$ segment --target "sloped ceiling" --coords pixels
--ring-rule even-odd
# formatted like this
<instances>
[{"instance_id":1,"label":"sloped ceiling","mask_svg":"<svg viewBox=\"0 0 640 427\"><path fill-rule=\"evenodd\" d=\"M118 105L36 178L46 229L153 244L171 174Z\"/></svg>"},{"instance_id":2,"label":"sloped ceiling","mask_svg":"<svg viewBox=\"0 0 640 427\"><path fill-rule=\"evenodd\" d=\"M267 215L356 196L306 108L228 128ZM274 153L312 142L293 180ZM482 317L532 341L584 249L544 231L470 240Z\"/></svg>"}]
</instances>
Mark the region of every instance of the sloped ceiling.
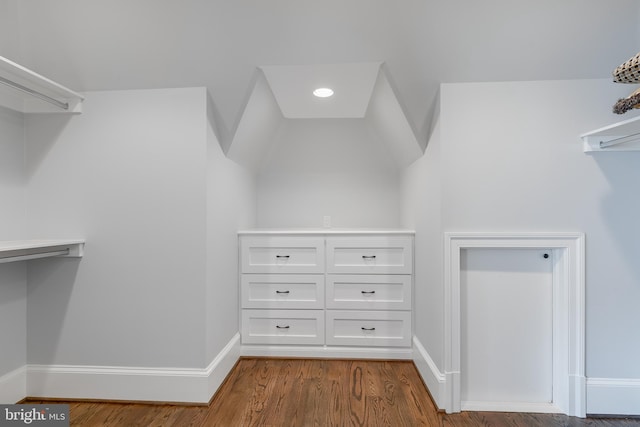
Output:
<instances>
[{"instance_id":1,"label":"sloped ceiling","mask_svg":"<svg viewBox=\"0 0 640 427\"><path fill-rule=\"evenodd\" d=\"M386 73L386 67L382 67L374 88L366 117L369 125L387 146L397 165L403 167L410 164L422 155L421 145L419 139L419 134L416 132L401 105Z\"/></svg>"},{"instance_id":2,"label":"sloped ceiling","mask_svg":"<svg viewBox=\"0 0 640 427\"><path fill-rule=\"evenodd\" d=\"M236 128L226 155L231 159L253 170L257 170L265 156L280 126L283 119L280 109L262 72L256 71L251 92Z\"/></svg>"},{"instance_id":3,"label":"sloped ceiling","mask_svg":"<svg viewBox=\"0 0 640 427\"><path fill-rule=\"evenodd\" d=\"M206 86L223 122L220 127L234 129L244 112L248 88L252 89L256 66L297 64L306 65L358 62L385 62L388 79L411 125L418 132L421 145L425 145L440 82L608 78L613 68L640 50L638 27L640 4L637 0L482 0L328 0L312 2L295 0L135 0L29 0L0 0L0 54L77 91L198 86Z\"/></svg>"}]
</instances>

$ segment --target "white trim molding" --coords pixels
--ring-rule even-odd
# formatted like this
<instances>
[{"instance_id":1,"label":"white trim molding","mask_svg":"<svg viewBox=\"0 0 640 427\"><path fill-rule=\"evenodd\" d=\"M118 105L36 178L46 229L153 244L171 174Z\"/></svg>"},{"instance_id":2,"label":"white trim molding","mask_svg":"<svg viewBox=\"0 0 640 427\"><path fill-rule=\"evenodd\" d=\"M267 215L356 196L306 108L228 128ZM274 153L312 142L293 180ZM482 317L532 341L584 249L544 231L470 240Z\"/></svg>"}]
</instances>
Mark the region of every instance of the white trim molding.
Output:
<instances>
[{"instance_id":1,"label":"white trim molding","mask_svg":"<svg viewBox=\"0 0 640 427\"><path fill-rule=\"evenodd\" d=\"M27 373L26 366L23 366L0 376L0 404L14 404L23 399L26 395Z\"/></svg>"},{"instance_id":2,"label":"white trim molding","mask_svg":"<svg viewBox=\"0 0 640 427\"><path fill-rule=\"evenodd\" d=\"M552 403L548 403L504 402L479 402L467 401L462 403L461 408L464 411L482 411L505 412L515 412L538 413L559 413L563 411Z\"/></svg>"},{"instance_id":3,"label":"white trim molding","mask_svg":"<svg viewBox=\"0 0 640 427\"><path fill-rule=\"evenodd\" d=\"M462 409L460 396L461 388L461 320L460 289L461 253L462 249L483 248L543 248L551 250L553 259L553 402L543 408L539 408L541 412L556 411L572 416L586 417L585 342L585 237L583 233L503 233L445 232L444 250L445 310L445 389L444 409L449 413L458 412ZM525 405L531 410L535 410L536 405ZM474 410L479 408L478 402L473 403ZM514 407L507 410L519 410Z\"/></svg>"},{"instance_id":4,"label":"white trim molding","mask_svg":"<svg viewBox=\"0 0 640 427\"><path fill-rule=\"evenodd\" d=\"M335 358L339 359L343 358L362 359L388 359L409 360L413 360L413 352L412 348L388 348L366 347L320 346L251 345L244 344L241 348L241 355L249 357L274 357L317 358Z\"/></svg>"},{"instance_id":5,"label":"white trim molding","mask_svg":"<svg viewBox=\"0 0 640 427\"><path fill-rule=\"evenodd\" d=\"M224 380L238 359L240 351L240 337L237 333L205 369L189 368L158 368L52 365L26 365L26 396L33 397L141 401L147 401L207 404Z\"/></svg>"},{"instance_id":6,"label":"white trim molding","mask_svg":"<svg viewBox=\"0 0 640 427\"><path fill-rule=\"evenodd\" d=\"M208 385L208 390L206 394L210 400L217 391L240 358L241 346L240 334L238 331L229 342L215 358L206 369L206 374Z\"/></svg>"},{"instance_id":7,"label":"white trim molding","mask_svg":"<svg viewBox=\"0 0 640 427\"><path fill-rule=\"evenodd\" d=\"M446 378L444 374L440 372L437 366L416 336L414 336L413 339L414 363L426 385L435 403L438 408L445 408Z\"/></svg>"},{"instance_id":8,"label":"white trim molding","mask_svg":"<svg viewBox=\"0 0 640 427\"><path fill-rule=\"evenodd\" d=\"M640 415L640 379L591 378L587 378L587 413L591 415L632 415L636 416Z\"/></svg>"}]
</instances>

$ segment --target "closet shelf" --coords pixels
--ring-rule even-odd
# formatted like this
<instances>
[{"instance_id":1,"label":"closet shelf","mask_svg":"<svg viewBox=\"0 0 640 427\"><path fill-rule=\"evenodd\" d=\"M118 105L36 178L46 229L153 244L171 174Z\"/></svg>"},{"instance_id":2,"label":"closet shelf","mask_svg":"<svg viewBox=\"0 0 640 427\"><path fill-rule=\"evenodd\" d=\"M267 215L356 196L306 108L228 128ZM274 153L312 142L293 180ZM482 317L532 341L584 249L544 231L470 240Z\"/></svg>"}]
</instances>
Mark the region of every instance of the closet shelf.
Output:
<instances>
[{"instance_id":1,"label":"closet shelf","mask_svg":"<svg viewBox=\"0 0 640 427\"><path fill-rule=\"evenodd\" d=\"M57 83L5 58L0 56L0 105L24 113L56 113L77 114L81 113L83 96Z\"/></svg>"},{"instance_id":2,"label":"closet shelf","mask_svg":"<svg viewBox=\"0 0 640 427\"><path fill-rule=\"evenodd\" d=\"M584 146L584 152L622 151L640 151L640 116L609 125L581 135Z\"/></svg>"},{"instance_id":3,"label":"closet shelf","mask_svg":"<svg viewBox=\"0 0 640 427\"><path fill-rule=\"evenodd\" d=\"M0 263L14 262L49 257L73 257L78 258L83 256L84 246L84 240L22 240L18 241L0 241Z\"/></svg>"}]
</instances>

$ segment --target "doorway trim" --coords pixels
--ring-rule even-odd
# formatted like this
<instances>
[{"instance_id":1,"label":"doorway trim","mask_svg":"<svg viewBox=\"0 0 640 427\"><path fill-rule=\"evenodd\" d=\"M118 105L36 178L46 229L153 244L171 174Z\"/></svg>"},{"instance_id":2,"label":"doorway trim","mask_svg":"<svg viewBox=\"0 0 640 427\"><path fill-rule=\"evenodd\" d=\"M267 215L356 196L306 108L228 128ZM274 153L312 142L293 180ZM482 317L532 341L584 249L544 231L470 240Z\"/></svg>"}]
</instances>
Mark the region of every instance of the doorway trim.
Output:
<instances>
[{"instance_id":1,"label":"doorway trim","mask_svg":"<svg viewBox=\"0 0 640 427\"><path fill-rule=\"evenodd\" d=\"M551 250L553 265L552 269L553 305L553 400L546 408L524 405L523 410L538 412L559 412L571 416L586 417L585 340L585 234L576 232L565 233L551 232L530 233L444 232L444 247L445 346L445 409L447 413L461 412L461 307L460 300L461 270L461 250L476 248L543 248Z\"/></svg>"}]
</instances>

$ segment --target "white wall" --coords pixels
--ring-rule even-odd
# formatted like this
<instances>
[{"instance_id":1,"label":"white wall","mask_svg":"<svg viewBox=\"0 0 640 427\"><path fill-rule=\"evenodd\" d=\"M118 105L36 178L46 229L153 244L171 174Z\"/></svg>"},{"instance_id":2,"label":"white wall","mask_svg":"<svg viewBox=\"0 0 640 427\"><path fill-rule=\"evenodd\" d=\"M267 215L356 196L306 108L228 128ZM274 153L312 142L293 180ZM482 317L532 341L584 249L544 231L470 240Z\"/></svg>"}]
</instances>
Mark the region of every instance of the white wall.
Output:
<instances>
[{"instance_id":1,"label":"white wall","mask_svg":"<svg viewBox=\"0 0 640 427\"><path fill-rule=\"evenodd\" d=\"M22 114L0 107L0 201L0 240L14 240L22 237L24 230L25 189L24 180L24 120ZM0 264L0 341L2 350L0 352L0 377L23 366L26 362L26 270L24 262ZM4 395L1 389L3 385L0 380L0 396Z\"/></svg>"},{"instance_id":2,"label":"white wall","mask_svg":"<svg viewBox=\"0 0 640 427\"><path fill-rule=\"evenodd\" d=\"M0 265L0 402L13 403L29 393L50 396L207 402L238 357L237 229L255 226L256 216L254 175L225 157L215 135L210 101L204 88L87 92L82 116L41 115L27 116L0 108L0 194L4 202L0 211L0 234L3 240L33 238L86 238L85 254L82 259L55 258Z\"/></svg>"},{"instance_id":3,"label":"white wall","mask_svg":"<svg viewBox=\"0 0 640 427\"><path fill-rule=\"evenodd\" d=\"M207 136L208 141L207 152L207 280L206 338L207 348L207 360L212 361L239 330L238 243L237 230L255 227L256 218L255 195L255 182L253 174L225 157L209 121Z\"/></svg>"},{"instance_id":4,"label":"white wall","mask_svg":"<svg viewBox=\"0 0 640 427\"><path fill-rule=\"evenodd\" d=\"M24 147L24 115L0 106L0 198L2 202L0 210L0 239L5 240L13 240L22 238L25 230L25 223L24 212L26 207Z\"/></svg>"},{"instance_id":5,"label":"white wall","mask_svg":"<svg viewBox=\"0 0 640 427\"><path fill-rule=\"evenodd\" d=\"M42 260L29 263L28 275L28 363L35 364L203 368L208 362L205 357L206 195L207 142L206 137L206 93L204 88L137 91L90 92L86 94L83 115L70 117L34 116L27 119L28 232L37 237L80 237L86 239L85 256L80 260Z\"/></svg>"},{"instance_id":6,"label":"white wall","mask_svg":"<svg viewBox=\"0 0 640 427\"><path fill-rule=\"evenodd\" d=\"M635 152L583 154L580 134L633 115L622 117L610 114L611 107L619 97L629 92L629 86L613 84L606 80L453 85L442 85L442 126L444 169L443 228L448 231L585 231L587 239L586 255L587 377L640 378L640 366L637 362L640 343L633 339L640 317L636 304L640 297L640 267L636 261L636 254L640 253L640 229L636 226L640 208L636 185L640 180L639 155Z\"/></svg>"},{"instance_id":7,"label":"white wall","mask_svg":"<svg viewBox=\"0 0 640 427\"><path fill-rule=\"evenodd\" d=\"M367 127L364 120L348 119L291 119L284 122L258 174L257 181L257 198L258 227L323 227L323 216L331 216L332 227L397 227L400 221L399 172L390 153Z\"/></svg>"},{"instance_id":8,"label":"white wall","mask_svg":"<svg viewBox=\"0 0 640 427\"><path fill-rule=\"evenodd\" d=\"M414 245L415 249L414 285L415 297L415 316L414 333L422 345L428 349L429 355L437 366L444 367L444 325L443 308L444 304L443 275L443 244L441 206L442 202L441 179L441 149L440 126L437 122L423 156L403 171L402 180L402 226L416 230Z\"/></svg>"},{"instance_id":9,"label":"white wall","mask_svg":"<svg viewBox=\"0 0 640 427\"><path fill-rule=\"evenodd\" d=\"M580 134L638 114L633 112L623 117L612 114L611 107L618 98L630 93L630 86L616 85L606 80L449 84L441 85L441 149L438 162L441 172L441 205L429 206L425 212L442 218L441 233L445 231L581 231L586 233L586 373L588 378L629 379L640 385L640 366L637 362L640 346L635 338L640 318L636 303L640 298L640 267L636 260L640 247L640 230L637 226L640 204L635 183L640 182L639 153L631 152L583 154ZM442 372L440 337L424 333L426 326L417 324L416 331ZM430 164L426 160L415 163L405 176L405 186L416 186ZM432 190L408 192L410 204L427 206ZM430 255L428 250L416 244L417 266ZM415 311L434 305L418 292ZM416 287L428 282L430 275L417 271ZM428 215L415 220L416 228L427 227ZM440 309L433 317L441 318L443 314ZM441 269L441 260L432 268Z\"/></svg>"}]
</instances>

